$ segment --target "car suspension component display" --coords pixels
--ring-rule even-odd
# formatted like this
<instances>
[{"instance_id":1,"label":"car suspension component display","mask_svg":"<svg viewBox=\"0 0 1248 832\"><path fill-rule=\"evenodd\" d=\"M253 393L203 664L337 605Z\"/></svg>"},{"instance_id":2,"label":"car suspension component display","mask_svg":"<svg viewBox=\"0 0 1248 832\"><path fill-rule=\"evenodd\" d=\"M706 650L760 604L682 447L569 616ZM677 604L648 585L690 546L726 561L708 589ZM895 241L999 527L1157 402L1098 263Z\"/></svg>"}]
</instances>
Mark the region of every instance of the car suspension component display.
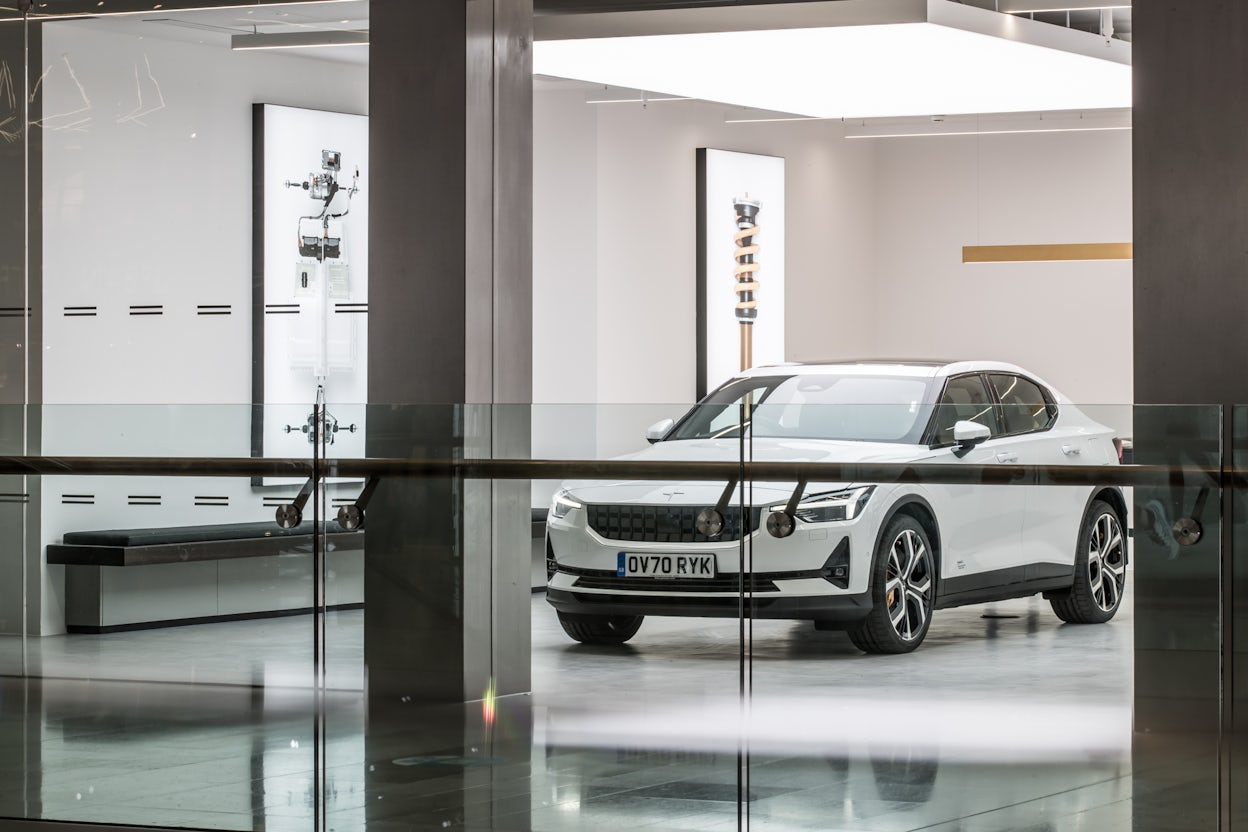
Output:
<instances>
[{"instance_id":1,"label":"car suspension component display","mask_svg":"<svg viewBox=\"0 0 1248 832\"><path fill-rule=\"evenodd\" d=\"M753 366L753 326L758 316L758 305L754 293L761 287L756 277L761 265L754 260L761 247L754 241L760 229L757 223L757 216L761 208L761 201L748 199L748 194L744 197L734 199L737 231L734 236L736 265L734 271L735 283L734 290L737 296L735 312L740 332L740 368L743 372Z\"/></svg>"}]
</instances>

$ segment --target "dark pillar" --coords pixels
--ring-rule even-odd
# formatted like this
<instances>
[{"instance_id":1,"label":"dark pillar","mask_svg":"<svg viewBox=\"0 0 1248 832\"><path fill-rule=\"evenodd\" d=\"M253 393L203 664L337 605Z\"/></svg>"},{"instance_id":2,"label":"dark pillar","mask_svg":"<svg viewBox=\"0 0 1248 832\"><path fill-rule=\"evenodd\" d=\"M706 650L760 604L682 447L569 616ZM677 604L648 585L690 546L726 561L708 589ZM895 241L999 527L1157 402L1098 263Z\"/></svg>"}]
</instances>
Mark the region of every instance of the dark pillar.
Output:
<instances>
[{"instance_id":1,"label":"dark pillar","mask_svg":"<svg viewBox=\"0 0 1248 832\"><path fill-rule=\"evenodd\" d=\"M39 453L42 370L41 328L42 314L41 132L37 129L25 134L25 59L27 26L19 22L0 23L0 67L6 68L13 87L5 91L8 81L0 82L0 194L0 454ZM27 610L26 630L34 635L40 633L42 562L39 540L39 478L0 477L0 633L10 635L23 633L21 610ZM29 25L30 67L42 66L39 25ZM32 119L38 119L42 100L38 94L29 105ZM27 212L26 187L33 196Z\"/></svg>"},{"instance_id":2,"label":"dark pillar","mask_svg":"<svg viewBox=\"0 0 1248 832\"><path fill-rule=\"evenodd\" d=\"M1133 6L1134 118L1134 284L1135 394L1137 405L1219 403L1224 414L1143 407L1136 410L1137 461L1185 463L1214 461L1222 445L1230 446L1234 404L1248 402L1248 374L1241 369L1248 343L1248 99L1233 93L1248 74L1248 5L1234 0L1137 0ZM1205 537L1195 546L1177 549L1154 542L1143 528L1150 517L1140 507L1162 508L1169 519L1192 512L1203 483L1189 476L1169 489L1137 490L1136 580L1135 829L1226 829L1237 806L1231 783L1231 715L1245 688L1228 684L1235 670L1236 583L1242 509L1213 487L1204 514Z\"/></svg>"},{"instance_id":3,"label":"dark pillar","mask_svg":"<svg viewBox=\"0 0 1248 832\"><path fill-rule=\"evenodd\" d=\"M368 455L373 456L524 456L529 452L528 407L531 392L531 0L373 0L371 7L370 88L370 295ZM529 690L529 485L525 483L395 480L382 483L368 512L365 653L371 718L398 701L459 703L483 697L492 680L499 695Z\"/></svg>"},{"instance_id":4,"label":"dark pillar","mask_svg":"<svg viewBox=\"0 0 1248 832\"><path fill-rule=\"evenodd\" d=\"M368 456L475 457L528 456L531 389L531 0L372 0L370 62L370 267ZM528 760L528 714L510 719L504 737L495 737L492 706L472 701L530 690L529 609L530 496L528 483L415 479L383 481L367 511L364 644L368 712L365 772L369 823L420 821L434 825L476 823L492 803L466 801L469 786L490 784L492 768L467 766L458 774L393 761L436 757ZM435 775L448 787L435 798L412 796L409 784ZM500 704L501 712L528 704L520 697Z\"/></svg>"}]
</instances>

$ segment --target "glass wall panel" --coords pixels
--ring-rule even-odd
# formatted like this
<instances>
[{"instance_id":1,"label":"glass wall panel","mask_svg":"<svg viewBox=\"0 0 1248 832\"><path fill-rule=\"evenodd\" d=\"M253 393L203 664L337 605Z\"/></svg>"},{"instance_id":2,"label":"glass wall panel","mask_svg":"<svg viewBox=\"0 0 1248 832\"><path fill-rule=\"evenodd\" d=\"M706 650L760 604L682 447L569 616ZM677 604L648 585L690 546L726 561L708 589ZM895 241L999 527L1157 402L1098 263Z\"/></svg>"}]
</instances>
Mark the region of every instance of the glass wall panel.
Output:
<instances>
[{"instance_id":1,"label":"glass wall panel","mask_svg":"<svg viewBox=\"0 0 1248 832\"><path fill-rule=\"evenodd\" d=\"M297 501L299 465L274 466L267 477L213 476L214 462L238 456L231 446L250 433L252 406L67 405L43 407L44 442L55 450L62 473L27 478L28 487L43 495L42 506L22 505L33 558L25 564L40 603L28 632L0 635L5 691L0 711L6 737L21 739L4 745L6 770L19 763L24 777L11 780L2 812L11 817L222 829L303 828L312 820L317 678L311 614L317 583L311 518L287 530L274 519L278 505ZM335 557L352 566L363 559L362 545L348 535L334 535ZM22 548L5 546L4 569L20 570ZM76 458L107 467L108 475L83 475Z\"/></svg>"},{"instance_id":2,"label":"glass wall panel","mask_svg":"<svg viewBox=\"0 0 1248 832\"><path fill-rule=\"evenodd\" d=\"M367 153L367 2L281 4L110 4L108 11L154 11L146 15L57 17L96 11L97 5L51 1L29 26L0 24L0 102L30 101L29 140L1 143L31 188L29 233L6 203L4 227L29 237L29 268L22 267L22 245L5 245L0 326L24 325L31 336L2 341L39 347L21 374L0 368L0 402L23 396L30 408L2 419L3 452L138 460L89 477L74 469L4 482L4 565L1 653L4 771L22 773L6 782L0 814L15 817L222 829L310 829L325 799L323 711L342 700L330 691L362 689L358 662L344 671L318 635L363 604L363 533L336 527L326 536L313 521L359 492L350 481L309 486L315 434L328 420L310 421L318 387L363 379L367 254ZM363 408L333 410L338 452L363 433ZM259 457L290 457L291 464L221 476L213 461ZM352 211L360 227L345 229L341 216Z\"/></svg>"},{"instance_id":3,"label":"glass wall panel","mask_svg":"<svg viewBox=\"0 0 1248 832\"><path fill-rule=\"evenodd\" d=\"M1135 727L1133 754L1133 802L1137 829L1216 828L1221 814L1219 790L1222 681L1222 540L1232 529L1223 528L1220 482L1202 469L1217 468L1222 458L1223 415L1221 408L1205 407L1135 407L1134 454L1136 463L1169 467L1168 481L1136 488L1135 501L1136 604Z\"/></svg>"},{"instance_id":4,"label":"glass wall panel","mask_svg":"<svg viewBox=\"0 0 1248 832\"><path fill-rule=\"evenodd\" d=\"M1229 771L1226 776L1230 783L1236 783L1248 768L1248 524L1248 485L1242 472L1248 468L1248 407L1240 405L1233 408L1231 417L1232 445L1231 461L1235 470L1231 507L1231 572L1229 579L1231 590L1230 608L1227 612L1231 619L1231 647L1233 652L1228 661L1230 673L1224 680L1225 695L1230 701L1231 724L1226 727L1230 735L1227 741ZM1231 788L1229 795L1231 829L1248 829L1248 795L1244 795L1241 789Z\"/></svg>"},{"instance_id":5,"label":"glass wall panel","mask_svg":"<svg viewBox=\"0 0 1248 832\"><path fill-rule=\"evenodd\" d=\"M748 828L889 829L949 828L1004 829L1131 828L1141 804L1205 778L1176 764L1133 772L1132 750L1135 640L1155 637L1134 616L1133 528L1157 537L1180 557L1202 557L1172 530L1181 518L1194 518L1217 543L1218 489L1219 420L1217 408L1148 408L1015 402L988 387L992 378L969 377L977 386L928 397L922 386L893 395L903 378L881 375L790 380L756 391L749 452L756 467L775 460L843 463L842 476L771 483L756 475L753 485L762 531L753 538L748 660ZM1118 460L1141 423L1161 418L1191 423L1198 446L1180 461L1188 471L1154 470L1134 489ZM1216 829L1216 801L1172 810L1193 828ZM1142 511L1161 492L1174 504L1165 519L1140 527ZM774 598L787 591L808 611L771 621ZM838 398L837 384L848 381L855 397ZM809 570L809 584L780 570ZM873 463L906 464L875 473Z\"/></svg>"}]
</instances>

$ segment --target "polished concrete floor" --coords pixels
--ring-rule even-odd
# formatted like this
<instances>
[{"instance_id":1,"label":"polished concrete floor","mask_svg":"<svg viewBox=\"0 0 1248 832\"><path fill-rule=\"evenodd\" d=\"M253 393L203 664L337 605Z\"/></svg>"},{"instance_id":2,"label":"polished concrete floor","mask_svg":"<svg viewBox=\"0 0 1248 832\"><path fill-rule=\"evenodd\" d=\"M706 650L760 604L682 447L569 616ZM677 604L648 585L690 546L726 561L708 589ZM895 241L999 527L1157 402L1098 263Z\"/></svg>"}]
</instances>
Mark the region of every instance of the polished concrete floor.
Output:
<instances>
[{"instance_id":1,"label":"polished concrete floor","mask_svg":"<svg viewBox=\"0 0 1248 832\"><path fill-rule=\"evenodd\" d=\"M364 715L361 612L336 614L331 622L324 744L316 744L315 695L310 683L311 628L307 617L230 623L121 634L57 638L0 645L0 668L25 662L48 679L0 679L0 816L241 830L311 830L316 806L324 807L324 828L335 830L848 830L852 831L1132 830L1133 780L1130 751L1132 611L1129 602L1107 626L1064 626L1039 598L939 612L924 646L906 657L864 657L841 635L790 622L757 622L744 632L733 620L649 619L630 645L614 649L584 647L567 640L541 596L533 597L533 695L451 707L395 706L395 712ZM1183 783L1182 754L1169 770L1149 773L1159 789ZM318 754L326 775L317 782Z\"/></svg>"}]
</instances>

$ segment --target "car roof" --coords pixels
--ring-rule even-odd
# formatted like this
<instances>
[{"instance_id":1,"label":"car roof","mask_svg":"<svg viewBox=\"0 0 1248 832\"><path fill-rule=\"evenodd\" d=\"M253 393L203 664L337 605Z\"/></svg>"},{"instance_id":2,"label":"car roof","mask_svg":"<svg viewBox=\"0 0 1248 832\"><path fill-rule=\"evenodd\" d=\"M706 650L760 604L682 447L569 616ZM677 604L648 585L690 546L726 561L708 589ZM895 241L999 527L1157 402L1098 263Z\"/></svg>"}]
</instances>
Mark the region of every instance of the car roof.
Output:
<instances>
[{"instance_id":1,"label":"car roof","mask_svg":"<svg viewBox=\"0 0 1248 832\"><path fill-rule=\"evenodd\" d=\"M971 372L992 371L1015 373L1035 378L1034 374L1030 373L1015 365L1004 362L983 360L961 360L854 359L837 361L789 363L754 368L741 374L742 376L789 375L846 374L911 376L918 377L942 377Z\"/></svg>"}]
</instances>

